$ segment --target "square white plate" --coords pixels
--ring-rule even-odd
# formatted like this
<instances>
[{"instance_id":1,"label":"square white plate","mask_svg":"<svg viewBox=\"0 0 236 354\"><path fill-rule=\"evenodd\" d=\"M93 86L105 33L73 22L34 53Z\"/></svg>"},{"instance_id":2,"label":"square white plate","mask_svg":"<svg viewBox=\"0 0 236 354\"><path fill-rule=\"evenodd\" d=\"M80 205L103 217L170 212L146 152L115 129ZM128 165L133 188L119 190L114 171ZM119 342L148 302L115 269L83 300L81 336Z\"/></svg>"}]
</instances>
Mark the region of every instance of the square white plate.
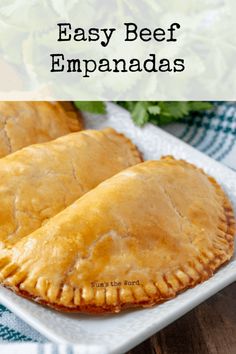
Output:
<instances>
[{"instance_id":1,"label":"square white plate","mask_svg":"<svg viewBox=\"0 0 236 354\"><path fill-rule=\"evenodd\" d=\"M76 314L65 314L54 311L19 297L6 289L0 288L0 301L24 320L48 338L53 341L78 345L79 353L104 354L115 354L127 351L184 314L229 284L236 280L236 259L235 254L233 259L210 279L202 284L179 295L174 299L152 308L146 309L127 311L120 314L101 316L91 316ZM225 189L233 202L236 211L236 174L230 170L158 128L150 124L141 129L133 124L127 112L117 106L108 104L108 117L86 117L86 128L98 129L107 126L111 126L130 137L144 155L144 159L159 159L161 155L171 154L178 158L183 158L194 163L216 178Z\"/></svg>"}]
</instances>

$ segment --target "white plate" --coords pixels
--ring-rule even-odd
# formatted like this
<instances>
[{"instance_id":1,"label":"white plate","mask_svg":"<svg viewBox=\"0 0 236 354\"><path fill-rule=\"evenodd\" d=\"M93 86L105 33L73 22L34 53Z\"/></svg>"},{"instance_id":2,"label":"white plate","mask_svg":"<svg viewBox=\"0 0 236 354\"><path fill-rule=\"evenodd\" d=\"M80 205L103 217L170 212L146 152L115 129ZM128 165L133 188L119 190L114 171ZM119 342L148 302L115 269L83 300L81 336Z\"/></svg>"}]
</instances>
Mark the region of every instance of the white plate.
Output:
<instances>
[{"instance_id":1,"label":"white plate","mask_svg":"<svg viewBox=\"0 0 236 354\"><path fill-rule=\"evenodd\" d=\"M179 295L174 299L149 309L127 311L116 315L96 316L89 316L77 314L65 314L54 311L19 297L6 289L0 288L0 301L24 320L52 341L67 343L75 343L79 345L79 353L106 354L122 353L127 351L184 314L229 284L236 280L236 257L234 256L230 263L222 268L210 279L202 284ZM216 178L225 189L236 207L236 174L227 168L216 162L158 128L148 124L142 129L134 126L127 112L116 106L109 103L108 107L109 113L107 118L101 117L86 117L86 128L101 128L105 126L113 127L129 136L144 154L144 159L157 159L162 155L171 154L178 158L183 158L194 163Z\"/></svg>"}]
</instances>

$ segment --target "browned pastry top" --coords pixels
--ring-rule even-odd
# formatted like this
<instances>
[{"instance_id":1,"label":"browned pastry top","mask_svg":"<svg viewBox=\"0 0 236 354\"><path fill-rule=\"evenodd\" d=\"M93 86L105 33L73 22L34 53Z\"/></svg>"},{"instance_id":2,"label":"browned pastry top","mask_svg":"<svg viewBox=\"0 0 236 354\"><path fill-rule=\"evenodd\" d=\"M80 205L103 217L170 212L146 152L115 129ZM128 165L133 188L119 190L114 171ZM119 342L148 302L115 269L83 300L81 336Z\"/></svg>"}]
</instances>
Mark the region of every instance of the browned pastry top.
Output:
<instances>
[{"instance_id":1,"label":"browned pastry top","mask_svg":"<svg viewBox=\"0 0 236 354\"><path fill-rule=\"evenodd\" d=\"M2 252L1 261L2 265L1 276L3 283L14 291L60 310L94 312L118 312L123 308L135 306L149 306L175 296L180 291L192 286L209 278L218 267L230 259L233 253L234 219L232 208L227 196L213 178L209 177L201 170L186 162L168 157L159 161L148 161L129 168L110 178L88 193L50 220L41 228L17 242L10 250Z\"/></svg>"},{"instance_id":2,"label":"browned pastry top","mask_svg":"<svg viewBox=\"0 0 236 354\"><path fill-rule=\"evenodd\" d=\"M0 248L12 245L20 239L38 228L49 219L101 182L128 167L140 162L140 156L135 146L123 135L110 128L101 131L87 130L67 135L46 143L32 145L0 159Z\"/></svg>"},{"instance_id":3,"label":"browned pastry top","mask_svg":"<svg viewBox=\"0 0 236 354\"><path fill-rule=\"evenodd\" d=\"M63 135L82 129L82 119L80 113L69 102L65 103L49 102L34 102L14 101L10 102L6 101L0 101L0 157L7 155L29 145L49 141Z\"/></svg>"}]
</instances>

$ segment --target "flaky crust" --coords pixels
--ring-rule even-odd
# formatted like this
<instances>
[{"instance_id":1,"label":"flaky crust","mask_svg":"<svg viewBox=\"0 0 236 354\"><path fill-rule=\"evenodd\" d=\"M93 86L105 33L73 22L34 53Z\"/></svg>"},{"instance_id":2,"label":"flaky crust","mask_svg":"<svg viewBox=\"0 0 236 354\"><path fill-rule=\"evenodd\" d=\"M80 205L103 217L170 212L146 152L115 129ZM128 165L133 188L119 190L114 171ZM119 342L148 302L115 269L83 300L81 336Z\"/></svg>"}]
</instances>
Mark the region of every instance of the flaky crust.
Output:
<instances>
[{"instance_id":1,"label":"flaky crust","mask_svg":"<svg viewBox=\"0 0 236 354\"><path fill-rule=\"evenodd\" d=\"M131 141L111 128L107 128L101 131L89 130L69 134L47 143L32 145L0 159L0 244L1 248L9 247L22 238L40 227L50 218L55 215L91 189L95 187L101 182L124 169L141 161L139 153Z\"/></svg>"},{"instance_id":2,"label":"flaky crust","mask_svg":"<svg viewBox=\"0 0 236 354\"><path fill-rule=\"evenodd\" d=\"M81 115L70 102L14 102L0 101L0 157L3 157L24 147L32 144L45 142L70 133L81 130L83 126Z\"/></svg>"},{"instance_id":3,"label":"flaky crust","mask_svg":"<svg viewBox=\"0 0 236 354\"><path fill-rule=\"evenodd\" d=\"M59 310L66 311L97 313L118 312L124 308L140 306L150 306L174 297L178 293L207 279L224 263L230 259L233 253L233 243L235 231L235 220L231 204L225 193L213 178L207 176L203 171L184 161L177 161L170 157L158 161L148 161L130 168L102 183L52 219L44 226L20 241L11 249L2 253L0 274L3 284L19 294Z\"/></svg>"}]
</instances>

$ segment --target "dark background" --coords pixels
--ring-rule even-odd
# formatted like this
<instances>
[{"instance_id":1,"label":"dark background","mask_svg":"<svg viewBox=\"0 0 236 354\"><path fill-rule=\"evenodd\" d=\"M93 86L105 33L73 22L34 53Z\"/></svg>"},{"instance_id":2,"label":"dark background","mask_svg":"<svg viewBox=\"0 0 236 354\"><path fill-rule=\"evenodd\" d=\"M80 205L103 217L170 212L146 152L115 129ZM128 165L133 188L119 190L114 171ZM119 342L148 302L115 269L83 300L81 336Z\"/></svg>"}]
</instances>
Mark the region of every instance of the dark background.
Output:
<instances>
[{"instance_id":1,"label":"dark background","mask_svg":"<svg viewBox=\"0 0 236 354\"><path fill-rule=\"evenodd\" d=\"M236 281L234 283L194 309L190 312L164 329L126 354L236 354Z\"/></svg>"}]
</instances>

